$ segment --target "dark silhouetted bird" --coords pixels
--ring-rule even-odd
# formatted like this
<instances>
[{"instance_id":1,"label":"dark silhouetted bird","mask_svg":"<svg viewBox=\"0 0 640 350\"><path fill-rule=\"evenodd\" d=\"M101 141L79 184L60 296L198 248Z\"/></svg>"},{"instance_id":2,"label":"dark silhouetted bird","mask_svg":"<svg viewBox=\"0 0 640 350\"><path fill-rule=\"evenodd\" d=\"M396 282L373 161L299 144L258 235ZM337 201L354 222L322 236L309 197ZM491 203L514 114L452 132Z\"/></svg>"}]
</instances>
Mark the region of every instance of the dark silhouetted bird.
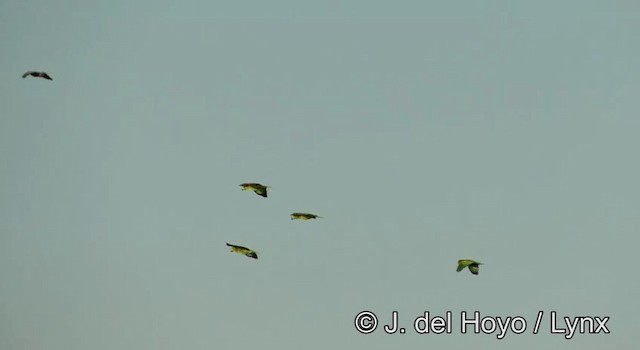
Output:
<instances>
[{"instance_id":1,"label":"dark silhouetted bird","mask_svg":"<svg viewBox=\"0 0 640 350\"><path fill-rule=\"evenodd\" d=\"M42 78L49 80L53 80L52 79L48 74L44 72L32 71L26 71L22 76L23 79L27 77L28 76L30 76Z\"/></svg>"}]
</instances>

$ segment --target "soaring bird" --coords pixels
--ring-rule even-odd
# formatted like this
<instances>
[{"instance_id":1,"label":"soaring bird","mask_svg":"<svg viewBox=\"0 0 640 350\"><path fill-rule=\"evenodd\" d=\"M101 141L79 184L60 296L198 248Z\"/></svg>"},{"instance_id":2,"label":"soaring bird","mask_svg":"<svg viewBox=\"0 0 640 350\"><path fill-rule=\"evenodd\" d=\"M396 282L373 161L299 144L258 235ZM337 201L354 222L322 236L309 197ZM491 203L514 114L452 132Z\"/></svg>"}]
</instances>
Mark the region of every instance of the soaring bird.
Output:
<instances>
[{"instance_id":1,"label":"soaring bird","mask_svg":"<svg viewBox=\"0 0 640 350\"><path fill-rule=\"evenodd\" d=\"M27 77L28 76L38 77L43 78L48 80L52 80L52 79L48 74L44 72L32 71L26 71L22 76L23 79Z\"/></svg>"},{"instance_id":2,"label":"soaring bird","mask_svg":"<svg viewBox=\"0 0 640 350\"><path fill-rule=\"evenodd\" d=\"M323 217L314 214L306 213L302 213L297 212L290 214L291 216L291 220L297 220L295 219L302 220L307 220L312 219L321 218Z\"/></svg>"},{"instance_id":3,"label":"soaring bird","mask_svg":"<svg viewBox=\"0 0 640 350\"><path fill-rule=\"evenodd\" d=\"M458 260L458 266L456 271L459 272L465 268L466 267L468 267L470 272L475 275L478 275L479 271L479 265L482 265L483 263L468 259L460 259L462 260Z\"/></svg>"},{"instance_id":4,"label":"soaring bird","mask_svg":"<svg viewBox=\"0 0 640 350\"><path fill-rule=\"evenodd\" d=\"M250 190L254 191L257 195L259 195L263 197L267 197L267 188L270 188L270 186L265 186L261 184L257 183L244 183L239 186L241 186L243 191L246 190Z\"/></svg>"},{"instance_id":5,"label":"soaring bird","mask_svg":"<svg viewBox=\"0 0 640 350\"><path fill-rule=\"evenodd\" d=\"M257 252L246 247L226 243L227 246L231 247L231 252L239 253L251 258L258 259L258 257Z\"/></svg>"}]
</instances>

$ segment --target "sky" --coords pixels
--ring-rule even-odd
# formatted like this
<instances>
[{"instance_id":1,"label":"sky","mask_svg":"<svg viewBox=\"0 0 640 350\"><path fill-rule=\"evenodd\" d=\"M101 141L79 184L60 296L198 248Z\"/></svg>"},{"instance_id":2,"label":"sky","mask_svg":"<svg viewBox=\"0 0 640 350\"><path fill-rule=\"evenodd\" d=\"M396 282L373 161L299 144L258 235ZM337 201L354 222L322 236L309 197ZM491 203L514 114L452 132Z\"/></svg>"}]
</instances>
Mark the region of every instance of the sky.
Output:
<instances>
[{"instance_id":1,"label":"sky","mask_svg":"<svg viewBox=\"0 0 640 350\"><path fill-rule=\"evenodd\" d=\"M636 1L324 1L82 1L0 1L0 350L330 349L387 349L391 348L632 350L640 346L640 281L637 276L640 216L639 110L640 74L640 4ZM522 317L527 324L523 334L461 332L461 312L487 317ZM550 332L581 315L605 320L609 333L564 335ZM451 334L416 334L412 321L426 311L433 317L452 313ZM354 321L361 311L375 312L380 323L372 334L361 334ZM240 189L242 182L257 182L270 186L268 199ZM456 272L458 258L481 261L480 273ZM258 250L258 261L229 251L228 242ZM385 334L393 310L406 333ZM312 212L324 218L292 222L291 212ZM46 70L54 81L20 76L27 70ZM543 314L537 335L533 332L539 310Z\"/></svg>"}]
</instances>

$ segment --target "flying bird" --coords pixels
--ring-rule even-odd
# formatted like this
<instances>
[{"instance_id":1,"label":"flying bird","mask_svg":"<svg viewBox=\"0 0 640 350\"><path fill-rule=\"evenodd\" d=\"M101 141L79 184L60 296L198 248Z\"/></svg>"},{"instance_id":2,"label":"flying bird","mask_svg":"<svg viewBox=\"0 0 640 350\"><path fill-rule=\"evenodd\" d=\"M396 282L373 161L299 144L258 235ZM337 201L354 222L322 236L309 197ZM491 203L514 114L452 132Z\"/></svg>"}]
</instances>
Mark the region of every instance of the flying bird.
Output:
<instances>
[{"instance_id":1,"label":"flying bird","mask_svg":"<svg viewBox=\"0 0 640 350\"><path fill-rule=\"evenodd\" d=\"M32 71L26 71L22 76L23 79L27 77L28 76L38 77L43 78L48 80L52 80L52 79L48 74L44 72Z\"/></svg>"},{"instance_id":2,"label":"flying bird","mask_svg":"<svg viewBox=\"0 0 640 350\"><path fill-rule=\"evenodd\" d=\"M460 259L462 260L458 260L458 266L456 271L459 272L465 268L466 267L468 267L470 272L475 275L478 275L479 271L479 265L481 265L484 263L477 262L473 260L467 259Z\"/></svg>"},{"instance_id":3,"label":"flying bird","mask_svg":"<svg viewBox=\"0 0 640 350\"><path fill-rule=\"evenodd\" d=\"M250 257L254 259L258 259L258 257L257 252L246 247L226 243L227 246L231 247L231 252L233 252L245 255L245 256Z\"/></svg>"},{"instance_id":4,"label":"flying bird","mask_svg":"<svg viewBox=\"0 0 640 350\"><path fill-rule=\"evenodd\" d=\"M312 219L321 218L323 217L314 214L306 213L301 213L297 212L291 214L291 220L307 220Z\"/></svg>"},{"instance_id":5,"label":"flying bird","mask_svg":"<svg viewBox=\"0 0 640 350\"><path fill-rule=\"evenodd\" d=\"M270 188L270 186L265 186L261 184L257 183L244 183L239 186L241 186L243 191L246 190L250 190L254 191L257 195L259 195L263 197L267 197L267 188Z\"/></svg>"}]
</instances>

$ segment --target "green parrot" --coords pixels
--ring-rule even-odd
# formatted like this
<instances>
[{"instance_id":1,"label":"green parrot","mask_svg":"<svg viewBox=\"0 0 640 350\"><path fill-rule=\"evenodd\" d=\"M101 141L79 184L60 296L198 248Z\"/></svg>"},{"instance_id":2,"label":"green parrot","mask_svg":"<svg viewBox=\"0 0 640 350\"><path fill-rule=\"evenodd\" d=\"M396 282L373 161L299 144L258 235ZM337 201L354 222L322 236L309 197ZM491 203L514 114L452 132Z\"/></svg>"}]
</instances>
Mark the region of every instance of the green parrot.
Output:
<instances>
[{"instance_id":1,"label":"green parrot","mask_svg":"<svg viewBox=\"0 0 640 350\"><path fill-rule=\"evenodd\" d=\"M291 216L291 220L307 220L312 219L321 218L323 217L314 214L306 213L302 213L297 212L290 214Z\"/></svg>"},{"instance_id":2,"label":"green parrot","mask_svg":"<svg viewBox=\"0 0 640 350\"><path fill-rule=\"evenodd\" d=\"M458 260L458 266L456 271L459 272L465 268L466 267L468 267L470 272L475 275L478 275L479 271L479 265L482 265L483 263L468 259L460 259L462 260Z\"/></svg>"},{"instance_id":3,"label":"green parrot","mask_svg":"<svg viewBox=\"0 0 640 350\"><path fill-rule=\"evenodd\" d=\"M245 256L250 257L254 259L258 259L258 257L257 252L248 248L241 246L226 243L227 246L231 247L231 252L233 252L245 255Z\"/></svg>"},{"instance_id":4,"label":"green parrot","mask_svg":"<svg viewBox=\"0 0 640 350\"><path fill-rule=\"evenodd\" d=\"M258 183L244 183L239 186L241 186L243 191L246 190L251 190L255 192L256 194L266 198L267 196L267 188L270 188L270 186L265 186Z\"/></svg>"}]
</instances>

